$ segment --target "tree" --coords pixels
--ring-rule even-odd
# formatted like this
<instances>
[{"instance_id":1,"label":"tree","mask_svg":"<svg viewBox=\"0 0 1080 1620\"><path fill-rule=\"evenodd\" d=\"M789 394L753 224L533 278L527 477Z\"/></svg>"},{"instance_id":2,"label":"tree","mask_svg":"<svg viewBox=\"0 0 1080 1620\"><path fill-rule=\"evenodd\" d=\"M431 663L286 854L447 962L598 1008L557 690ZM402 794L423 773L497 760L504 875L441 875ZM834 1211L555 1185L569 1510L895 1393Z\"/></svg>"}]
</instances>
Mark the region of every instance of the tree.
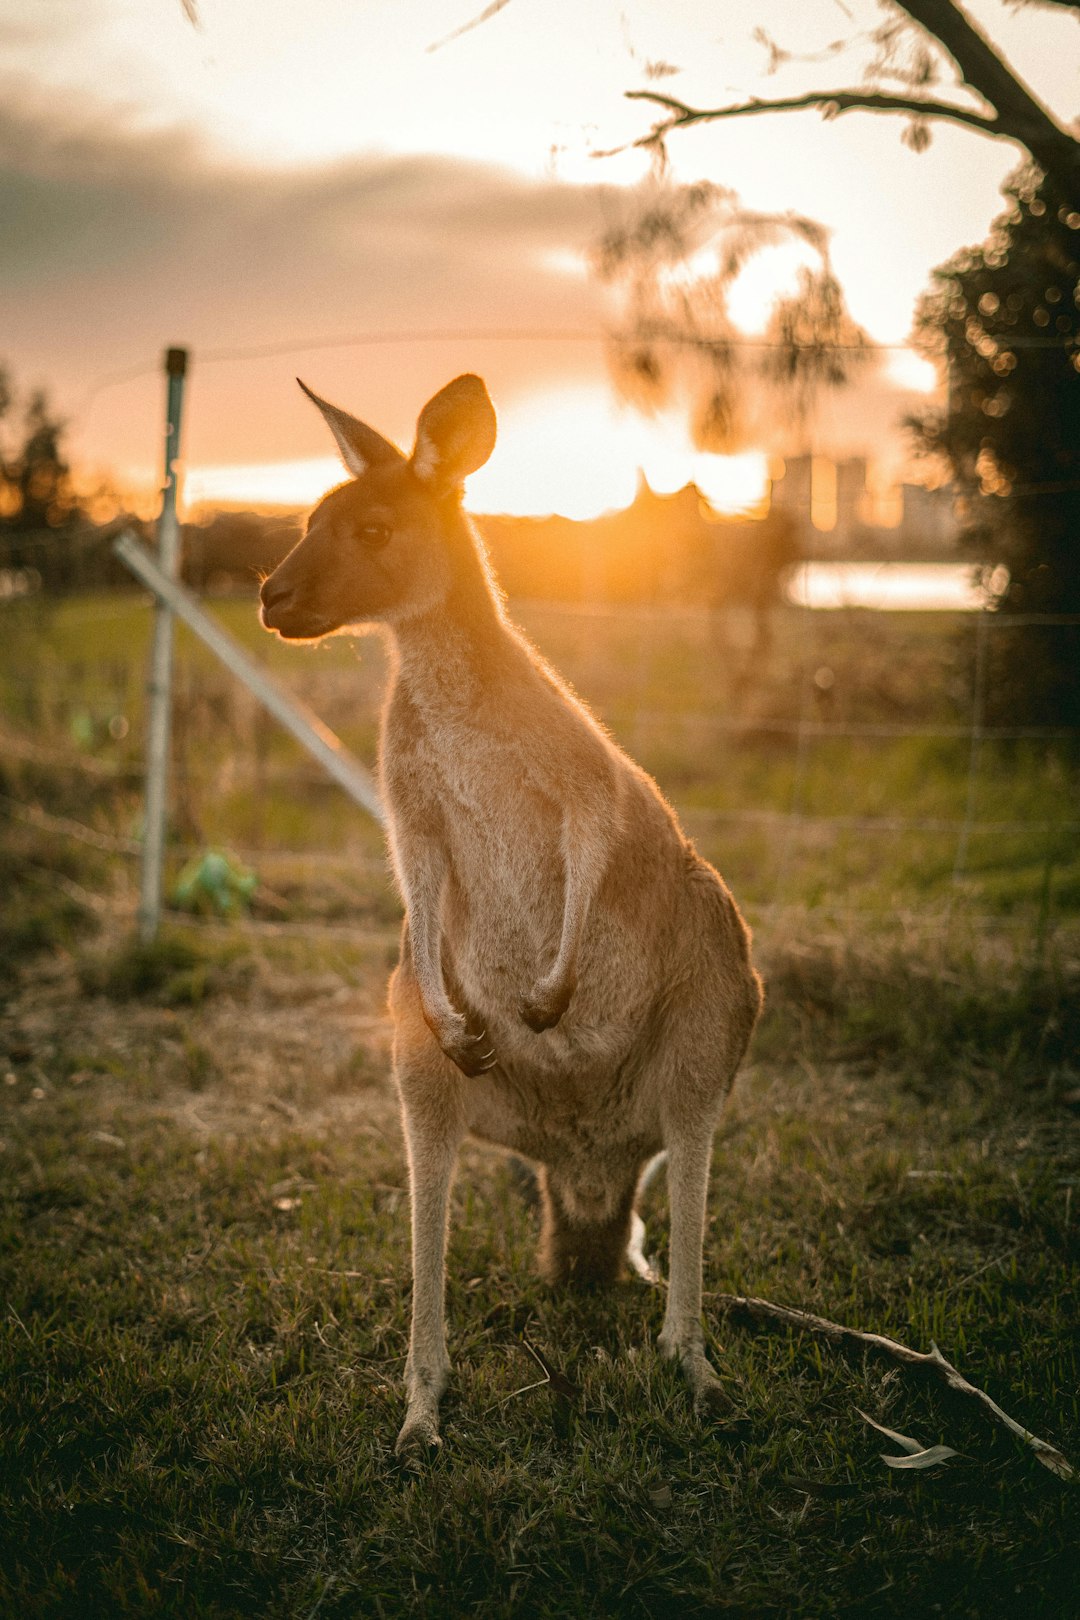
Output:
<instances>
[{"instance_id":1,"label":"tree","mask_svg":"<svg viewBox=\"0 0 1080 1620\"><path fill-rule=\"evenodd\" d=\"M64 571L63 554L54 541L67 534L82 515L62 446L65 424L53 414L46 395L41 390L32 391L20 411L8 370L0 365L0 563L15 570L33 569L48 579L60 578Z\"/></svg>"},{"instance_id":2,"label":"tree","mask_svg":"<svg viewBox=\"0 0 1080 1620\"><path fill-rule=\"evenodd\" d=\"M1018 146L1028 163L1006 192L1011 206L982 248L965 250L939 270L916 318L924 348L945 362L949 384L948 406L915 424L919 446L942 460L963 498L963 542L981 564L994 606L1016 613L1056 616L1080 612L1080 265L1080 139L1058 123L954 0L883 0L885 20L872 36L877 52L867 84L700 109L650 89L630 94L661 107L663 116L639 143L661 151L672 132L698 124L818 106L828 119L852 111L903 115L908 122L903 137L916 151L926 148L935 121L949 121ZM1076 627L1024 624L989 638L987 695L990 720L1029 724L1080 724L1080 660ZM759 31L775 68L789 54ZM1037 0L1079 16L1080 0ZM945 64L955 80L941 95L936 88ZM974 93L982 107L956 100L958 90Z\"/></svg>"},{"instance_id":3,"label":"tree","mask_svg":"<svg viewBox=\"0 0 1080 1620\"><path fill-rule=\"evenodd\" d=\"M886 20L872 36L877 52L868 84L816 90L792 98L757 98L710 108L693 107L677 98L652 90L631 91L629 97L657 104L665 114L639 144L661 145L672 132L698 124L817 107L827 119L853 111L899 115L908 119L905 138L917 151L929 144L931 123L942 120L957 123L992 138L1010 141L1027 153L1070 206L1080 206L1080 139L1060 125L1032 91L1018 77L958 4L945 0L882 0ZM968 90L990 108L988 112L930 92L939 79L943 61L956 78L952 90ZM759 29L758 36L769 51L773 68L791 57ZM1036 0L1040 4L1080 13L1080 0ZM899 85L896 90L883 89L874 80ZM829 52L836 55L847 42L839 41Z\"/></svg>"},{"instance_id":4,"label":"tree","mask_svg":"<svg viewBox=\"0 0 1080 1620\"><path fill-rule=\"evenodd\" d=\"M725 454L760 443L775 422L802 423L819 389L845 385L853 367L870 357L869 339L850 317L830 262L828 232L815 222L795 214L763 214L746 209L732 190L709 182L674 184L660 161L651 176L626 199L624 218L608 227L594 254L595 268L616 302L609 357L617 388L626 400L648 412L677 398L688 405L692 438L699 448ZM753 255L785 240L800 243L811 261L800 269L796 291L775 303L760 340L746 340L737 330L728 309L730 292Z\"/></svg>"},{"instance_id":5,"label":"tree","mask_svg":"<svg viewBox=\"0 0 1080 1620\"><path fill-rule=\"evenodd\" d=\"M817 107L828 120L853 111L904 117L904 140L916 151L926 149L934 123L945 120L1017 146L1031 165L1009 192L1013 205L984 248L960 254L939 272L918 317L923 344L947 361L951 390L947 409L917 424L922 448L940 455L966 498L966 541L980 558L997 606L1054 616L1080 611L1080 512L1077 305L1080 300L1075 233L1080 226L1080 137L1054 117L955 0L881 0L883 22L867 36L876 53L863 83L700 108L653 88L627 93L660 109L661 117L636 144L654 152L658 176L665 174L668 137L695 125ZM705 365L707 387L695 424L698 441L723 449L742 434L731 410L740 398L725 299L738 254L781 223L744 214L730 194L701 183L650 209L602 246L598 267L608 281L623 282L630 321L621 367L624 390L654 401L671 385L672 359ZM820 255L797 295L774 310L768 335L775 344L774 372L804 387L844 381L848 358L862 348L828 264L826 238L810 221L786 220ZM996 636L994 699L998 714L1080 722L1080 659L1045 627L1035 635ZM736 257L721 255L717 274L688 287L674 276L694 242L694 219L717 209L727 207ZM756 30L774 70L792 56L760 28ZM1015 0L1020 4L1080 14L1080 0ZM496 0L465 26L483 23L509 1ZM824 58L840 56L853 41L843 38L826 47ZM954 82L937 91L944 69Z\"/></svg>"},{"instance_id":6,"label":"tree","mask_svg":"<svg viewBox=\"0 0 1080 1620\"><path fill-rule=\"evenodd\" d=\"M945 364L949 386L946 406L913 422L920 450L942 461L962 497L963 543L980 562L993 606L1016 615L1080 615L1080 214L1028 165L1007 186L1008 209L994 224L986 244L960 252L938 270L917 311L916 332L924 351ZM1080 725L1080 629L1076 626L1027 624L993 633L988 695L992 720Z\"/></svg>"},{"instance_id":7,"label":"tree","mask_svg":"<svg viewBox=\"0 0 1080 1620\"><path fill-rule=\"evenodd\" d=\"M14 432L15 396L7 371L0 366L0 475L0 527L9 532L29 532L63 526L78 508L71 486L70 469L60 447L66 425L52 414L46 395L40 389L30 394Z\"/></svg>"}]
</instances>

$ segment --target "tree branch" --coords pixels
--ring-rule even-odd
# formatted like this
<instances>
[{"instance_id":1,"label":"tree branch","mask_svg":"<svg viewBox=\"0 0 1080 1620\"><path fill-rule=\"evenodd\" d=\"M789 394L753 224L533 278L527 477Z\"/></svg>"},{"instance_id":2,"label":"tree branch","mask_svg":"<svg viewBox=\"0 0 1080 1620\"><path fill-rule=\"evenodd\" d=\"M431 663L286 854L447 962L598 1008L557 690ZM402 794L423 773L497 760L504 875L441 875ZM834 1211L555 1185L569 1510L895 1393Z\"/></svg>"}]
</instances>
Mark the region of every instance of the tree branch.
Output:
<instances>
[{"instance_id":1,"label":"tree branch","mask_svg":"<svg viewBox=\"0 0 1080 1620\"><path fill-rule=\"evenodd\" d=\"M950 0L897 0L899 7L936 40L951 59L963 83L993 104L1000 116L1007 107L1014 115L1031 119L1033 123L1046 126L1058 136L1065 134L1035 95L1004 62L988 39L976 28L959 5Z\"/></svg>"},{"instance_id":2,"label":"tree branch","mask_svg":"<svg viewBox=\"0 0 1080 1620\"><path fill-rule=\"evenodd\" d=\"M1009 140L1023 148L1054 184L1061 196L1075 204L1080 200L1080 141L1058 124L1050 112L1025 85L953 0L897 0L898 5L948 57L963 84L992 108L990 116L946 101L857 89L812 92L800 96L767 100L758 98L718 108L696 108L654 91L628 92L631 99L649 100L670 115L637 144L644 147L659 142L672 130L723 119L818 107L831 117L850 110L897 113L919 119L947 120L985 135ZM1056 0L1057 4L1080 10L1080 0Z\"/></svg>"},{"instance_id":3,"label":"tree branch","mask_svg":"<svg viewBox=\"0 0 1080 1620\"><path fill-rule=\"evenodd\" d=\"M492 0L480 13L438 40L426 47L427 54L432 54L488 21L504 9L511 0ZM181 0L186 4L188 0Z\"/></svg>"},{"instance_id":4,"label":"tree branch","mask_svg":"<svg viewBox=\"0 0 1080 1620\"><path fill-rule=\"evenodd\" d=\"M637 144L647 144L667 134L670 130L694 124L765 113L819 108L834 117L851 110L907 114L911 116L950 120L976 129L985 135L1015 139L996 117L992 118L950 103L853 89L810 92L797 97L773 99L753 98L746 102L713 109L694 108L676 99L654 91L642 90L626 92L627 99L649 101L669 111L670 118L654 127L650 135Z\"/></svg>"},{"instance_id":5,"label":"tree branch","mask_svg":"<svg viewBox=\"0 0 1080 1620\"><path fill-rule=\"evenodd\" d=\"M797 1308L782 1306L758 1297L721 1293L710 1297L726 1311L748 1316L753 1320L809 1331L834 1343L850 1345L883 1353L900 1362L938 1376L951 1390L975 1400L1032 1449L1039 1462L1065 1480L1075 1480L1077 1471L1056 1446L1039 1438L1013 1419L988 1395L961 1375L931 1340L931 1352L922 1353L885 1336L851 1328Z\"/></svg>"},{"instance_id":6,"label":"tree branch","mask_svg":"<svg viewBox=\"0 0 1080 1620\"><path fill-rule=\"evenodd\" d=\"M1000 131L1026 147L1039 166L1070 194L1080 183L1080 143L1057 123L1050 112L1002 59L988 39L977 29L960 6L951 0L897 0L898 6L928 33L949 56L964 84L994 106Z\"/></svg>"}]
</instances>

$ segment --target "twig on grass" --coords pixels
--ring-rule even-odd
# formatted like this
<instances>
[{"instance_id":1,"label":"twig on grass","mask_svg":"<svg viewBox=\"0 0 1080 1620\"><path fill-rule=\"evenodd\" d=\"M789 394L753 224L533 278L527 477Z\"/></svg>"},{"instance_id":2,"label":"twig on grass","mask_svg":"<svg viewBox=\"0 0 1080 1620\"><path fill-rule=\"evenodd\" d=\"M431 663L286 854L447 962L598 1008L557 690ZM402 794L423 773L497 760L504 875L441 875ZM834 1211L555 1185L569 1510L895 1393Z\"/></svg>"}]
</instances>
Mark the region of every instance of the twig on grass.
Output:
<instances>
[{"instance_id":1,"label":"twig on grass","mask_svg":"<svg viewBox=\"0 0 1080 1620\"><path fill-rule=\"evenodd\" d=\"M190 1276L199 1271L222 1241L222 1233L218 1232L210 1237L200 1253L185 1256L185 1275Z\"/></svg>"},{"instance_id":2,"label":"twig on grass","mask_svg":"<svg viewBox=\"0 0 1080 1620\"><path fill-rule=\"evenodd\" d=\"M954 1293L995 1266L1003 1264L1019 1252L1020 1245L1016 1244L1003 1254L994 1256L989 1260L951 1285L944 1292L944 1297Z\"/></svg>"},{"instance_id":3,"label":"twig on grass","mask_svg":"<svg viewBox=\"0 0 1080 1620\"><path fill-rule=\"evenodd\" d=\"M8 1307L8 1319L16 1324L22 1331L30 1343L34 1345L34 1339L26 1325L19 1314L12 1305Z\"/></svg>"},{"instance_id":4,"label":"twig on grass","mask_svg":"<svg viewBox=\"0 0 1080 1620\"><path fill-rule=\"evenodd\" d=\"M485 1410L484 1416L517 1397L537 1389L549 1387L557 1400L572 1401L579 1393L578 1386L549 1362L548 1358L531 1343L526 1333L522 1332L520 1340L521 1345L536 1363L543 1375L541 1379L513 1391Z\"/></svg>"},{"instance_id":5,"label":"twig on grass","mask_svg":"<svg viewBox=\"0 0 1080 1620\"><path fill-rule=\"evenodd\" d=\"M943 1355L933 1340L929 1353L919 1352L888 1337L851 1328L797 1308L782 1306L758 1297L720 1293L711 1297L724 1310L748 1315L754 1320L781 1323L813 1333L835 1343L855 1345L879 1351L907 1365L922 1368L940 1377L948 1387L979 1402L1033 1450L1039 1462L1063 1479L1074 1480L1077 1476L1075 1468L1056 1447L1034 1435L1013 1419L987 1394L964 1378Z\"/></svg>"},{"instance_id":6,"label":"twig on grass","mask_svg":"<svg viewBox=\"0 0 1080 1620\"><path fill-rule=\"evenodd\" d=\"M486 1416L508 1402L524 1394L551 1384L551 1372L544 1360L523 1334L521 1344L537 1363L544 1376L540 1379L509 1393L484 1410L482 1416Z\"/></svg>"}]
</instances>

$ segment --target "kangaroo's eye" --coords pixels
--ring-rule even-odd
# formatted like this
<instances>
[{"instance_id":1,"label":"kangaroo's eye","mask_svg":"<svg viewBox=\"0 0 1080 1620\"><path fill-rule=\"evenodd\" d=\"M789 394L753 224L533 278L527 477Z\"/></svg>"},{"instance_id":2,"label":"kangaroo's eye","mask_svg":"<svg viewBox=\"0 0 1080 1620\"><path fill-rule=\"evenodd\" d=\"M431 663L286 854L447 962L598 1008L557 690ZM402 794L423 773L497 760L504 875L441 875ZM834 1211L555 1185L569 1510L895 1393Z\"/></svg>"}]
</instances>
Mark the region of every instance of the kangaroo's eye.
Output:
<instances>
[{"instance_id":1,"label":"kangaroo's eye","mask_svg":"<svg viewBox=\"0 0 1080 1620\"><path fill-rule=\"evenodd\" d=\"M389 525L385 523L374 521L361 526L359 530L359 537L365 545L374 549L379 549L385 546L389 540L391 532Z\"/></svg>"}]
</instances>

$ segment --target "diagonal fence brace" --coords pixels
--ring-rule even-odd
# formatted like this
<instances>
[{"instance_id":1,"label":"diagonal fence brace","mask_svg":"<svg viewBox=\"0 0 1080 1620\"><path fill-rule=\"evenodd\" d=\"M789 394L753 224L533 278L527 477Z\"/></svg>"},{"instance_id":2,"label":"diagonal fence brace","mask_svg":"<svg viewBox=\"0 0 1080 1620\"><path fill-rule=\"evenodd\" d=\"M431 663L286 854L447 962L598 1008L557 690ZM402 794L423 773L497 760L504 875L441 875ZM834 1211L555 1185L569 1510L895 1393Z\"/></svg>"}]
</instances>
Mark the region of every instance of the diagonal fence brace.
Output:
<instances>
[{"instance_id":1,"label":"diagonal fence brace","mask_svg":"<svg viewBox=\"0 0 1080 1620\"><path fill-rule=\"evenodd\" d=\"M112 548L128 569L182 620L347 793L381 825L385 823L385 813L373 775L350 754L337 736L310 710L282 688L266 669L226 630L204 610L187 588L169 578L131 531L125 530L115 540Z\"/></svg>"}]
</instances>

